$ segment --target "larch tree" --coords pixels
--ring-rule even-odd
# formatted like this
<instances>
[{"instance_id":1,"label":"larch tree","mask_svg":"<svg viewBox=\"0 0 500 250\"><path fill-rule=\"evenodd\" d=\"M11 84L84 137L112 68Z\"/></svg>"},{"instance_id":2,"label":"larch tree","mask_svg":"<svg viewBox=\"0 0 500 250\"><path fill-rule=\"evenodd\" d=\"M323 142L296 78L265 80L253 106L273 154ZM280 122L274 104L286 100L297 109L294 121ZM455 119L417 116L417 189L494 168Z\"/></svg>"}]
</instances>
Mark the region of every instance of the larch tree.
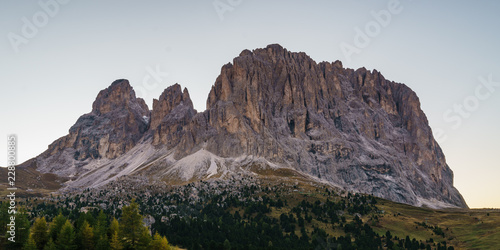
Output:
<instances>
[{"instance_id":1,"label":"larch tree","mask_svg":"<svg viewBox=\"0 0 500 250\"><path fill-rule=\"evenodd\" d=\"M33 237L33 234L30 234L26 243L25 244L23 249L26 250L37 250L37 247Z\"/></svg>"},{"instance_id":2,"label":"larch tree","mask_svg":"<svg viewBox=\"0 0 500 250\"><path fill-rule=\"evenodd\" d=\"M32 227L32 236L38 250L39 249L43 249L46 244L48 240L48 228L47 223L45 217L41 217L36 219Z\"/></svg>"},{"instance_id":3,"label":"larch tree","mask_svg":"<svg viewBox=\"0 0 500 250\"><path fill-rule=\"evenodd\" d=\"M153 240L150 245L150 249L153 250L170 250L171 248L166 237L163 236L163 237L156 233L153 238Z\"/></svg>"},{"instance_id":4,"label":"larch tree","mask_svg":"<svg viewBox=\"0 0 500 250\"><path fill-rule=\"evenodd\" d=\"M143 232L142 216L139 213L139 208L137 203L133 199L129 206L123 207L122 212L122 216L120 222L119 232L120 236L125 248L137 248L137 243Z\"/></svg>"},{"instance_id":5,"label":"larch tree","mask_svg":"<svg viewBox=\"0 0 500 250\"><path fill-rule=\"evenodd\" d=\"M108 224L106 213L105 215L102 209L100 211L97 217L97 221L94 228L94 235L97 241L101 236L105 236L106 235L106 231L108 227L109 222Z\"/></svg>"},{"instance_id":6,"label":"larch tree","mask_svg":"<svg viewBox=\"0 0 500 250\"><path fill-rule=\"evenodd\" d=\"M94 250L95 248L94 234L93 229L92 229L87 221L84 221L79 233L79 237L81 241L81 248L85 250Z\"/></svg>"},{"instance_id":7,"label":"larch tree","mask_svg":"<svg viewBox=\"0 0 500 250\"><path fill-rule=\"evenodd\" d=\"M116 218L112 218L114 219L112 220L109 228L109 234L111 238L115 233L118 234L119 232L119 228L120 226L118 220Z\"/></svg>"},{"instance_id":8,"label":"larch tree","mask_svg":"<svg viewBox=\"0 0 500 250\"><path fill-rule=\"evenodd\" d=\"M142 230L141 235L140 235L136 245L137 245L137 249L150 249L151 237L151 236L147 227L142 227Z\"/></svg>"},{"instance_id":9,"label":"larch tree","mask_svg":"<svg viewBox=\"0 0 500 250\"><path fill-rule=\"evenodd\" d=\"M119 236L117 231L113 233L111 237L110 248L110 249L115 250L122 250L123 248L123 246L120 241Z\"/></svg>"},{"instance_id":10,"label":"larch tree","mask_svg":"<svg viewBox=\"0 0 500 250\"><path fill-rule=\"evenodd\" d=\"M55 241L57 240L57 236L61 230L61 229L66 222L67 219L61 214L60 214L53 218L53 219L49 227L49 236Z\"/></svg>"},{"instance_id":11,"label":"larch tree","mask_svg":"<svg viewBox=\"0 0 500 250\"><path fill-rule=\"evenodd\" d=\"M58 250L57 246L52 238L49 238L49 240L47 244L45 246L43 250Z\"/></svg>"},{"instance_id":12,"label":"larch tree","mask_svg":"<svg viewBox=\"0 0 500 250\"><path fill-rule=\"evenodd\" d=\"M57 237L57 243L58 249L71 250L77 249L77 245L75 243L75 234L73 225L68 221L66 221Z\"/></svg>"}]
</instances>

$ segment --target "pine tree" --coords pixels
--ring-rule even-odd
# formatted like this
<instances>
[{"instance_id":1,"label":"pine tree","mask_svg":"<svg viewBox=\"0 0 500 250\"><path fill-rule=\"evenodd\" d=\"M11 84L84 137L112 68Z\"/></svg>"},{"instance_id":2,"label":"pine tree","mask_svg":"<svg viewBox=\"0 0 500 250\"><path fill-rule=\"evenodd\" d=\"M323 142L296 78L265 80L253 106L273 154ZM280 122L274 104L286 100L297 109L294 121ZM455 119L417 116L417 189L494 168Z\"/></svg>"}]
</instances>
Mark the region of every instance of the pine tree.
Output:
<instances>
[{"instance_id":1,"label":"pine tree","mask_svg":"<svg viewBox=\"0 0 500 250\"><path fill-rule=\"evenodd\" d=\"M81 241L81 248L87 250L93 250L95 245L94 244L94 236L93 229L92 229L87 221L84 221L79 233L79 237Z\"/></svg>"},{"instance_id":2,"label":"pine tree","mask_svg":"<svg viewBox=\"0 0 500 250\"><path fill-rule=\"evenodd\" d=\"M57 236L61 230L61 229L66 222L67 219L66 219L61 213L55 217L54 218L50 224L49 231L49 236L55 241L57 240Z\"/></svg>"},{"instance_id":3,"label":"pine tree","mask_svg":"<svg viewBox=\"0 0 500 250\"><path fill-rule=\"evenodd\" d=\"M37 249L43 249L48 239L48 228L47 223L44 217L40 218L37 218L34 223L33 225L32 232L32 236L35 243Z\"/></svg>"},{"instance_id":4,"label":"pine tree","mask_svg":"<svg viewBox=\"0 0 500 250\"><path fill-rule=\"evenodd\" d=\"M123 247L119 239L118 232L114 232L112 236L110 244L110 248L113 250L119 250L123 249Z\"/></svg>"},{"instance_id":5,"label":"pine tree","mask_svg":"<svg viewBox=\"0 0 500 250\"><path fill-rule=\"evenodd\" d=\"M106 230L108 226L107 216L104 214L103 210L100 210L99 215L98 215L96 224L94 228L94 235L96 239L98 239L102 236L106 235Z\"/></svg>"},{"instance_id":6,"label":"pine tree","mask_svg":"<svg viewBox=\"0 0 500 250\"><path fill-rule=\"evenodd\" d=\"M138 204L133 199L129 206L123 207L119 230L120 234L120 237L123 241L125 248L137 248L137 243L143 231L142 217L139 212Z\"/></svg>"},{"instance_id":7,"label":"pine tree","mask_svg":"<svg viewBox=\"0 0 500 250\"><path fill-rule=\"evenodd\" d=\"M114 219L112 220L109 228L109 235L112 237L116 232L118 235L119 231L119 227L120 227L118 220L116 218L112 218Z\"/></svg>"},{"instance_id":8,"label":"pine tree","mask_svg":"<svg viewBox=\"0 0 500 250\"><path fill-rule=\"evenodd\" d=\"M146 227L142 227L142 231L137 242L137 249L150 249L151 237L151 236L148 229Z\"/></svg>"},{"instance_id":9,"label":"pine tree","mask_svg":"<svg viewBox=\"0 0 500 250\"><path fill-rule=\"evenodd\" d=\"M110 249L110 244L108 239L106 235L104 234L97 239L97 243L95 249L98 250L106 250Z\"/></svg>"},{"instance_id":10,"label":"pine tree","mask_svg":"<svg viewBox=\"0 0 500 250\"><path fill-rule=\"evenodd\" d=\"M52 238L49 238L49 240L47 244L45 245L44 250L57 250L57 247Z\"/></svg>"},{"instance_id":11,"label":"pine tree","mask_svg":"<svg viewBox=\"0 0 500 250\"><path fill-rule=\"evenodd\" d=\"M75 234L74 229L72 225L69 221L66 221L57 237L57 243L58 249L71 250L77 249L77 247L75 243Z\"/></svg>"},{"instance_id":12,"label":"pine tree","mask_svg":"<svg viewBox=\"0 0 500 250\"><path fill-rule=\"evenodd\" d=\"M104 214L103 210L100 210L95 227L94 228L94 238L96 242L96 246L95 249L100 250L109 249L109 242L107 234L108 227L108 223L106 214ZM118 226L115 227L118 228Z\"/></svg>"},{"instance_id":13,"label":"pine tree","mask_svg":"<svg viewBox=\"0 0 500 250\"><path fill-rule=\"evenodd\" d=\"M25 244L23 249L26 250L35 250L37 249L36 244L35 242L32 234L30 234L26 243Z\"/></svg>"},{"instance_id":14,"label":"pine tree","mask_svg":"<svg viewBox=\"0 0 500 250\"><path fill-rule=\"evenodd\" d=\"M150 249L155 250L170 250L171 248L166 237L163 236L163 237L156 233L153 238L153 241L151 242Z\"/></svg>"},{"instance_id":15,"label":"pine tree","mask_svg":"<svg viewBox=\"0 0 500 250\"><path fill-rule=\"evenodd\" d=\"M91 225L91 226L95 224L95 219L92 214L91 212L86 212L88 213L81 212L78 218L75 222L75 228L81 228L85 221Z\"/></svg>"},{"instance_id":16,"label":"pine tree","mask_svg":"<svg viewBox=\"0 0 500 250\"><path fill-rule=\"evenodd\" d=\"M231 249L231 245L228 239L226 239L223 244L223 249L225 250L229 250Z\"/></svg>"}]
</instances>

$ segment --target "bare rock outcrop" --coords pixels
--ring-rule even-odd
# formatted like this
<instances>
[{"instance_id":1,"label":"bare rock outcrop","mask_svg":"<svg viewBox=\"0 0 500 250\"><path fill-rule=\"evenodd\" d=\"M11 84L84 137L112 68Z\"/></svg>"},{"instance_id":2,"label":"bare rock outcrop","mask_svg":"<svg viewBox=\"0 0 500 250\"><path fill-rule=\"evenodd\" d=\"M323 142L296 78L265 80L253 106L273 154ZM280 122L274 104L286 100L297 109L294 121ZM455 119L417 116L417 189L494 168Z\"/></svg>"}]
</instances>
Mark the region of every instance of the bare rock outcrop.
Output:
<instances>
[{"instance_id":1,"label":"bare rock outcrop","mask_svg":"<svg viewBox=\"0 0 500 250\"><path fill-rule=\"evenodd\" d=\"M113 159L125 153L133 147L141 139L143 135L148 129L150 112L144 100L140 98L136 98L135 93L127 80L120 79L113 82L111 86L101 91L96 98L92 106L92 112L81 116L77 121L70 129L68 135L61 138L52 143L44 154L50 156L61 152L69 148L73 149L73 159L82 161L89 158L96 159L104 157L109 159Z\"/></svg>"},{"instance_id":2,"label":"bare rock outcrop","mask_svg":"<svg viewBox=\"0 0 500 250\"><path fill-rule=\"evenodd\" d=\"M120 174L135 174L146 168L142 173L172 179L177 178L168 174L192 177L214 178L224 175L219 170L229 171L236 166L226 167L224 162L236 159L254 159L284 168L290 168L319 181L328 182L339 187L413 205L437 207L467 207L463 198L453 186L453 173L446 163L445 156L433 136L416 94L406 85L387 80L376 70L344 68L340 61L317 63L304 53L290 52L275 43L262 49L244 50L230 63L224 65L209 94L205 112L197 113L186 89L182 90L178 84L168 87L154 103L151 113L142 99L137 97L127 80L117 80L108 88L100 92L92 106L92 112L81 116L66 136L59 139L50 145L48 150L36 158L35 165L40 172L57 174L66 177L90 171L82 182L86 184ZM108 159L103 164L98 159Z\"/></svg>"},{"instance_id":3,"label":"bare rock outcrop","mask_svg":"<svg viewBox=\"0 0 500 250\"><path fill-rule=\"evenodd\" d=\"M292 53L276 44L252 51L245 50L229 64L224 65L209 95L205 113L197 115L191 125L191 131L186 133L184 142L190 145L178 147L182 155L187 155L198 149L197 145L203 144L206 149L221 157L237 157L241 155L261 156L273 162L293 168L351 190L372 194L396 201L417 205L425 205L442 203L465 208L466 202L453 186L453 173L446 163L443 153L433 136L416 94L405 85L386 80L377 70L370 71L363 68L357 70L345 69L339 61L317 63L304 53Z\"/></svg>"},{"instance_id":4,"label":"bare rock outcrop","mask_svg":"<svg viewBox=\"0 0 500 250\"><path fill-rule=\"evenodd\" d=\"M195 111L187 89L185 88L182 92L179 83L166 88L158 100L156 98L153 102L153 105L151 125L151 129L153 133L153 145L163 145L169 148L175 147L180 141L185 132L186 125L189 124L192 118L197 113Z\"/></svg>"}]
</instances>

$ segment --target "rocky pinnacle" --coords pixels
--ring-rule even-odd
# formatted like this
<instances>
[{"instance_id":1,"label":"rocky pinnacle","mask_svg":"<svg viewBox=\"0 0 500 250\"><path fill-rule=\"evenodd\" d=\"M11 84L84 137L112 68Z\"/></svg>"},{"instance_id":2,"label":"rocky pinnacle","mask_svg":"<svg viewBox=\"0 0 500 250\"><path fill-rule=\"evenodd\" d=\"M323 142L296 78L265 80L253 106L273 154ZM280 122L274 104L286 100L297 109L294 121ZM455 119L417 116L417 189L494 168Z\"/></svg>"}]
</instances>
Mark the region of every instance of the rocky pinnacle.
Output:
<instances>
[{"instance_id":1,"label":"rocky pinnacle","mask_svg":"<svg viewBox=\"0 0 500 250\"><path fill-rule=\"evenodd\" d=\"M416 94L406 85L387 80L376 70L344 68L340 61L317 63L304 53L290 52L279 45L274 44L260 49L242 51L232 62L223 66L208 96L206 110L200 113L194 110L188 91L176 84L167 88L154 102L151 112L143 100L137 97L127 80L117 80L109 87L99 93L92 106L92 112L81 116L66 136L59 139L50 145L48 150L36 158L39 170L65 176L86 173L77 166L84 166L100 159L107 159L107 165L112 164L114 159L126 159L127 154L137 154L133 149L147 146L172 155L171 161L180 161L202 150L222 159L232 159L250 156L263 159L277 166L293 169L321 181L352 191L370 194L395 201L419 206L450 207L467 207L463 198L453 186L453 172L446 163L445 156L433 136ZM155 160L157 172L171 167L170 163L158 163L156 154L138 164L137 168Z\"/></svg>"}]
</instances>

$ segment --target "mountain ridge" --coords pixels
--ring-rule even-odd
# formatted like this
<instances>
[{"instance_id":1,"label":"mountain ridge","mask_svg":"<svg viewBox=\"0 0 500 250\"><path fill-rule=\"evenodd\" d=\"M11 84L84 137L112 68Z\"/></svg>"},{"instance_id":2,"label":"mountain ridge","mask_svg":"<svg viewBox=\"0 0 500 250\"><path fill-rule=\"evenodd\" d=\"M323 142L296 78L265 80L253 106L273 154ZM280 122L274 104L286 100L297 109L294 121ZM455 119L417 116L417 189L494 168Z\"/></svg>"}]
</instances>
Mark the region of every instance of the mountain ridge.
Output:
<instances>
[{"instance_id":1,"label":"mountain ridge","mask_svg":"<svg viewBox=\"0 0 500 250\"><path fill-rule=\"evenodd\" d=\"M453 175L438 144L434 139L426 117L420 107L418 96L406 85L387 80L376 70L371 71L361 68L356 70L343 68L341 61L317 63L303 52L290 52L276 43L261 49L244 50L232 62L223 66L207 98L207 109L201 113L194 110L188 91L177 84L168 87L149 109L143 100L135 97L135 93L127 80L119 79L98 94L91 113L83 115L70 130L68 135L57 140L31 163L42 173L52 173L72 179L64 184L66 188L81 188L106 183L124 175L133 174L168 180L194 181L206 178L223 178L234 173L256 174L243 167L256 164L261 168L277 169L287 168L309 176L312 181L323 181L335 186L417 206L452 207L468 207L461 195L453 186Z\"/></svg>"}]
</instances>

